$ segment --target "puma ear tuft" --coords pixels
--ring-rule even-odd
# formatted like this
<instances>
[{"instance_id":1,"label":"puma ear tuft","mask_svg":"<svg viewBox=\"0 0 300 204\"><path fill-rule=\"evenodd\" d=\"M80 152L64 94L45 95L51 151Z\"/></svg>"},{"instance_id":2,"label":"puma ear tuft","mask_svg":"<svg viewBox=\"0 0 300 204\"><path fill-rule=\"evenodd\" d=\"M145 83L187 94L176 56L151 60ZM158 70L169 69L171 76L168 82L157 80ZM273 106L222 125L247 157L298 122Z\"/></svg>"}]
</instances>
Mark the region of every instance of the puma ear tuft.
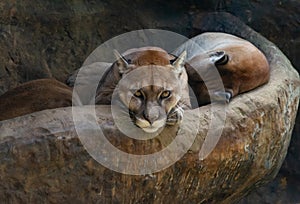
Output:
<instances>
[{"instance_id":1,"label":"puma ear tuft","mask_svg":"<svg viewBox=\"0 0 300 204\"><path fill-rule=\"evenodd\" d=\"M115 56L116 60L116 64L119 69L119 71L121 74L125 72L128 68L128 63L124 57L116 50L113 50L113 52Z\"/></svg>"},{"instance_id":2,"label":"puma ear tuft","mask_svg":"<svg viewBox=\"0 0 300 204\"><path fill-rule=\"evenodd\" d=\"M219 51L212 53L209 55L212 61L215 65L223 65L227 64L229 60L229 56L223 51Z\"/></svg>"},{"instance_id":3,"label":"puma ear tuft","mask_svg":"<svg viewBox=\"0 0 300 204\"><path fill-rule=\"evenodd\" d=\"M185 51L184 50L174 62L172 62L172 66L174 67L174 71L177 73L181 73L184 69L184 66L186 58L187 52Z\"/></svg>"}]
</instances>

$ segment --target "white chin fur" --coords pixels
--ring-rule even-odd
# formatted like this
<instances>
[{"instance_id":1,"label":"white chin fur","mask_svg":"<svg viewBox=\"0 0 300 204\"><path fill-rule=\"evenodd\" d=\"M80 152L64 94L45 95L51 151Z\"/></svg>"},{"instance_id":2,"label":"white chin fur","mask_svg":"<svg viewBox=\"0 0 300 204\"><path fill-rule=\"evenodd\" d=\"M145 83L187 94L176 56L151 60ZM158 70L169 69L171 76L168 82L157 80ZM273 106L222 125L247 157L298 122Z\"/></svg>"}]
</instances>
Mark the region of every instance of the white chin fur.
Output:
<instances>
[{"instance_id":1,"label":"white chin fur","mask_svg":"<svg viewBox=\"0 0 300 204\"><path fill-rule=\"evenodd\" d=\"M164 119L159 120L155 121L151 126L149 122L143 119L137 118L136 125L140 127L144 132L149 133L153 133L157 132L160 128L164 127L165 123L166 120Z\"/></svg>"},{"instance_id":2,"label":"white chin fur","mask_svg":"<svg viewBox=\"0 0 300 204\"><path fill-rule=\"evenodd\" d=\"M146 128L142 128L143 131L147 133L153 133L157 132L160 128L159 126L159 128L153 127L148 127Z\"/></svg>"}]
</instances>

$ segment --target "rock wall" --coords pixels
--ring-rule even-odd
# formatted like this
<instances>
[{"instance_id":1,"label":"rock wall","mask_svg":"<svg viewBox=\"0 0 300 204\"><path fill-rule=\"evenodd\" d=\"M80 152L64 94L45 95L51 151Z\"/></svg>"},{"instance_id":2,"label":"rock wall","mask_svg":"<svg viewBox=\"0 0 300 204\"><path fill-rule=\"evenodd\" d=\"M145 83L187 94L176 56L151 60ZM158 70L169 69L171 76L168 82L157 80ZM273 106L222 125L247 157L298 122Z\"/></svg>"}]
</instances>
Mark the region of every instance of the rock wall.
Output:
<instances>
[{"instance_id":1,"label":"rock wall","mask_svg":"<svg viewBox=\"0 0 300 204\"><path fill-rule=\"evenodd\" d=\"M91 1L78 0L74 1L40 1L36 0L30 1L12 1L4 0L0 4L0 94L13 87L28 80L47 77L54 77L62 81L74 70L80 67L84 60L98 45L116 35L132 30L146 28L154 28L165 29L180 33L189 37L206 30L201 26L201 20L211 11L226 11L238 17L251 27L275 43L289 58L299 72L300 66L300 48L299 30L300 14L300 2L296 0L289 0L285 1L275 0L256 1L252 0L241 1L235 0L219 0L183 1L162 2L157 0L151 1L105 1L101 0ZM269 186L254 195L258 200L271 203L280 197L287 199L292 197L300 192L297 188L300 184L294 183L299 180L300 158L299 154L300 144L300 118L298 114L288 155L277 180ZM224 26L222 22L213 19L207 23L220 29ZM265 192L271 193L269 197L263 196ZM281 190L273 192L274 188ZM254 198L250 196L249 201Z\"/></svg>"},{"instance_id":2,"label":"rock wall","mask_svg":"<svg viewBox=\"0 0 300 204\"><path fill-rule=\"evenodd\" d=\"M123 1L87 1L83 0L69 1L55 1L47 0L42 2L38 0L31 1L2 1L0 4L0 23L1 27L0 32L0 78L0 94L13 87L28 80L47 77L55 77L63 82L72 71L79 68L87 56L99 45L109 39L119 34L133 30L145 28L157 28L170 30L181 33L187 34L190 28L186 26L188 23L188 17L186 11L190 5L179 2L170 4L157 1L147 2L131 1L127 0Z\"/></svg>"},{"instance_id":3,"label":"rock wall","mask_svg":"<svg viewBox=\"0 0 300 204\"><path fill-rule=\"evenodd\" d=\"M256 30L278 45L291 60L294 65L299 68L300 63L298 58L300 42L299 35L299 12L300 3L294 0L282 1L277 0L255 1L248 0L241 2L237 0L230 1L222 0L181 1L163 2L156 0L150 2L142 1L92 1L77 0L73 2L63 0L58 2L47 0L42 3L37 0L31 1L1 1L0 6L0 45L0 94L11 88L26 81L38 78L51 77L64 81L71 72L80 67L85 59L98 45L119 34L133 30L147 28L167 29L189 37L199 34L199 26L196 20L206 12L217 11L226 11L235 15Z\"/></svg>"},{"instance_id":4,"label":"rock wall","mask_svg":"<svg viewBox=\"0 0 300 204\"><path fill-rule=\"evenodd\" d=\"M224 19L229 17L235 21L236 29L228 24L223 29L230 29L231 33L239 34L259 46L266 55L269 61L271 69L270 83L248 93L237 96L227 105L217 104L204 106L194 110L185 111L183 122L180 127L168 127L156 138L144 141L128 138L118 131L109 106L90 106L62 108L42 111L0 122L0 200L5 203L158 203L235 203L254 189L272 180L278 172L287 152L295 120L300 94L300 78L288 60L275 45L269 42L246 26L225 13L216 18ZM123 171L142 168L147 162L138 163L135 159L121 158L118 154L108 157L104 138L124 152L142 155L160 151L170 145L175 136L183 139L178 144L181 148L188 140L192 144L191 148L174 164L160 171L151 173L146 169L136 175L128 175L116 172L96 162L86 151L91 151L86 145L91 145L102 158L109 158L109 163L113 166L121 167ZM200 159L199 154L208 134L211 129L213 138L220 127L224 129L216 147L206 158ZM218 122L221 116L220 110L226 110L226 120L223 126L212 126L211 121L212 114ZM154 160L154 167L164 160L169 161L176 152L169 151L165 158ZM101 138L95 128L99 125L106 136ZM86 141L81 138L81 133L87 133ZM97 123L93 126L94 118ZM193 130L196 134L193 139ZM96 111L96 117L92 114Z\"/></svg>"}]
</instances>

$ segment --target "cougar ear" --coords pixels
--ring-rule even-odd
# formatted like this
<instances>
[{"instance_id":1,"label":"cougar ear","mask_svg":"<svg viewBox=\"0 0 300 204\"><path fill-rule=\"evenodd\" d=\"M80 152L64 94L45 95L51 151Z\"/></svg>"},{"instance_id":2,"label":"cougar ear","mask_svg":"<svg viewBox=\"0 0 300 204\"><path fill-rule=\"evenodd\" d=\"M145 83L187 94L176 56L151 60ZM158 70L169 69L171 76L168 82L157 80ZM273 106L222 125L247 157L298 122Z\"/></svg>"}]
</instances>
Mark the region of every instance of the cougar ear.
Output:
<instances>
[{"instance_id":1,"label":"cougar ear","mask_svg":"<svg viewBox=\"0 0 300 204\"><path fill-rule=\"evenodd\" d=\"M186 58L187 52L185 51L184 50L174 62L171 62L172 66L174 67L174 71L177 73L181 73L184 69L184 65Z\"/></svg>"},{"instance_id":2,"label":"cougar ear","mask_svg":"<svg viewBox=\"0 0 300 204\"><path fill-rule=\"evenodd\" d=\"M209 55L212 62L216 65L223 65L227 64L229 60L229 56L223 51L219 51L212 53Z\"/></svg>"},{"instance_id":3,"label":"cougar ear","mask_svg":"<svg viewBox=\"0 0 300 204\"><path fill-rule=\"evenodd\" d=\"M125 72L128 68L128 63L124 57L116 50L113 50L113 52L115 56L116 60L116 64L119 69L119 71L121 74Z\"/></svg>"}]
</instances>

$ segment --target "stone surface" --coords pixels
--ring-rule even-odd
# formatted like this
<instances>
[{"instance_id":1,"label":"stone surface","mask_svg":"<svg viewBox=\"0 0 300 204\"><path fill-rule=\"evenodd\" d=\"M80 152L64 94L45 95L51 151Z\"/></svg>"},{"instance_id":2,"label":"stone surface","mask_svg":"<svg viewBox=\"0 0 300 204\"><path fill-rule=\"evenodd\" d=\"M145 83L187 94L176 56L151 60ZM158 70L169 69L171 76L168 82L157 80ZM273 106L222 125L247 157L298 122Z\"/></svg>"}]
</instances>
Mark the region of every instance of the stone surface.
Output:
<instances>
[{"instance_id":1,"label":"stone surface","mask_svg":"<svg viewBox=\"0 0 300 204\"><path fill-rule=\"evenodd\" d=\"M273 179L276 175L285 157L290 140L295 119L300 95L299 77L287 58L272 44L241 23L238 27L243 30L231 28L231 33L239 34L257 45L266 54L271 66L271 79L268 84L246 94L241 95L233 99L226 109L227 116L222 135L216 147L211 154L203 160L199 160L199 152L209 129L211 105L199 108L199 115L195 114L195 110L186 111L183 125L179 129L177 137L183 134L188 140L192 122L196 122L200 127L192 147L180 160L173 165L159 172L142 176L117 173L97 163L86 151L80 142L75 131L71 107L44 111L5 121L0 122L0 168L1 174L0 181L0 198L4 203L44 202L63 203L77 202L94 203L169 203L175 201L179 203L232 203L237 201L250 191ZM155 152L168 144L173 138L174 128L169 128L170 134L166 134L165 130L160 136L149 141L139 141L124 137L116 128L111 115L109 106L98 106L96 110L98 123L102 128L110 142L124 151L136 154L146 154L150 152ZM85 113L79 122L85 124L77 128L82 131L92 118L88 106L75 108L76 113ZM118 158L114 158L111 162L118 162ZM91 131L90 136L95 136L95 132ZM213 132L220 128L213 127Z\"/></svg>"},{"instance_id":2,"label":"stone surface","mask_svg":"<svg viewBox=\"0 0 300 204\"><path fill-rule=\"evenodd\" d=\"M132 30L148 28L166 29L190 37L198 33L198 27L195 23L194 19L208 11L226 11L235 15L256 30L278 45L292 61L299 71L300 67L299 52L299 26L300 16L299 12L300 3L296 0L281 1L277 0L256 1L252 0L241 1L235 0L212 0L163 2L158 0L148 1L110 1L96 0L92 1L78 0L72 2L64 0L60 1L45 0L42 4L39 0L25 1L5 0L0 3L0 90L0 94L26 81L39 78L52 77L64 81L71 72L81 66L85 59L98 45L115 36Z\"/></svg>"},{"instance_id":3,"label":"stone surface","mask_svg":"<svg viewBox=\"0 0 300 204\"><path fill-rule=\"evenodd\" d=\"M189 28L185 26L188 22L188 17L185 11L190 5L178 1L171 4L162 2L157 0L149 2L131 1L127 0L123 1L92 1L78 0L70 2L65 0L59 1L46 0L42 2L38 0L31 1L2 1L0 4L0 54L0 94L14 87L23 82L38 78L53 77L63 82L71 72L81 66L87 56L98 46L102 43L119 34L133 30L145 28L159 28L187 34Z\"/></svg>"},{"instance_id":4,"label":"stone surface","mask_svg":"<svg viewBox=\"0 0 300 204\"><path fill-rule=\"evenodd\" d=\"M98 45L114 36L134 29L151 28L167 29L190 37L203 31L198 22L200 17L206 15L206 11L226 11L233 14L272 41L288 56L299 72L300 67L299 30L300 15L299 10L300 4L299 0L266 0L262 1L252 0L241 1L237 0L213 0L161 2L157 0L153 1L104 1L100 0L90 1L77 0L72 2L68 1L11 1L6 0L0 2L0 94L15 86L28 80L53 76L63 82L69 73L81 66L84 60ZM256 193L255 198L259 197L261 202L272 203L281 196L280 191L286 199L298 195L300 191L289 190L300 186L293 182L299 180L300 158L299 152L300 146L300 117L298 117L294 130L291 144L288 155L277 180L265 191L273 194L272 200L265 201L264 191ZM277 188L282 178L287 180L287 184L291 182L292 186L285 189ZM212 19L215 23L214 28L222 29L223 24ZM300 202L300 198L295 201Z\"/></svg>"},{"instance_id":5,"label":"stone surface","mask_svg":"<svg viewBox=\"0 0 300 204\"><path fill-rule=\"evenodd\" d=\"M299 29L300 25L300 15L299 11L300 7L300 2L296 0L291 0L285 1L277 0L253 1L255 0L245 1L240 1L236 0L230 1L217 1L211 1L211 6L214 5L217 11L226 11L236 16L248 25L276 44L289 58L296 69L300 72L300 60L298 56L300 55L300 43L299 39L300 35ZM285 161L278 175L274 181L249 195L242 203L300 203L300 191L299 187L300 175L300 130L299 126L300 122L300 110L298 107L298 117L297 117L289 150ZM222 19L222 17L215 19L210 17L210 22L208 19L204 20L206 14L200 11L203 7L199 1L192 16L193 21L192 26L195 33L201 32L210 30L201 28L201 18L209 24L210 24L210 29L215 30L216 26L220 31L229 17Z\"/></svg>"},{"instance_id":6,"label":"stone surface","mask_svg":"<svg viewBox=\"0 0 300 204\"><path fill-rule=\"evenodd\" d=\"M298 108L298 116L295 123L292 140L290 145L289 152L281 170L275 180L269 184L259 189L258 189L242 201L240 203L253 203L254 201L257 203L265 202L268 203L273 203L277 202L282 203L295 203L300 202L300 189L297 187L300 185L299 181L300 171L299 173L300 163L300 157L298 149L300 148L299 144L299 137L300 133L299 126L300 123L299 118L300 112ZM259 48L263 49L261 42L257 41L257 39L249 36L249 28L246 28L241 21L237 18L227 13L223 12L219 12L217 13L209 13L204 15L200 15L194 19L194 27L200 32L212 31L217 30L219 31L231 33L242 37L247 38ZM267 56L270 58L271 56ZM296 86L300 86L299 84Z\"/></svg>"}]
</instances>

